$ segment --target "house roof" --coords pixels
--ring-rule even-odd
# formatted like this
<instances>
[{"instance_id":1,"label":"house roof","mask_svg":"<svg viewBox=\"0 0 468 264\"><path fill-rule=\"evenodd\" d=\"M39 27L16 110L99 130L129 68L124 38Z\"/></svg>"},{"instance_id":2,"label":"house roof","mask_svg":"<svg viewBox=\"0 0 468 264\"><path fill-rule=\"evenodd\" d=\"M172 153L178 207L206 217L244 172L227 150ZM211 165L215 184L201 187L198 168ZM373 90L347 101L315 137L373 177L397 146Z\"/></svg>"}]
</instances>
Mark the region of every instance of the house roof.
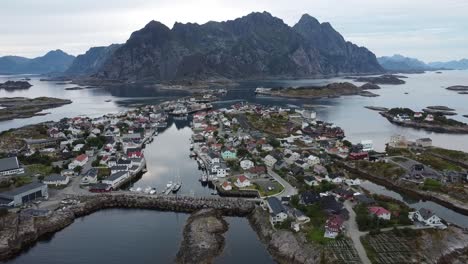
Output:
<instances>
[{"instance_id":1,"label":"house roof","mask_svg":"<svg viewBox=\"0 0 468 264\"><path fill-rule=\"evenodd\" d=\"M382 207L374 206L375 207L370 207L368 208L369 212L378 216L386 214L391 214L389 213L391 212L386 209Z\"/></svg>"},{"instance_id":2,"label":"house roof","mask_svg":"<svg viewBox=\"0 0 468 264\"><path fill-rule=\"evenodd\" d=\"M19 163L17 157L8 157L10 158L6 158L0 159L0 171L6 171L16 169L20 168L19 167Z\"/></svg>"},{"instance_id":3,"label":"house roof","mask_svg":"<svg viewBox=\"0 0 468 264\"><path fill-rule=\"evenodd\" d=\"M434 215L436 214L431 210L424 208L419 209L418 211L423 218L423 219L427 220L428 219Z\"/></svg>"},{"instance_id":4,"label":"house roof","mask_svg":"<svg viewBox=\"0 0 468 264\"><path fill-rule=\"evenodd\" d=\"M342 210L343 206L342 203L337 202L334 196L325 196L323 198L322 196L320 203L321 201L322 208L327 211L336 213Z\"/></svg>"},{"instance_id":5,"label":"house roof","mask_svg":"<svg viewBox=\"0 0 468 264\"><path fill-rule=\"evenodd\" d=\"M58 181L62 181L66 180L67 177L65 176L63 176L59 174L54 174L47 176L44 178L44 182L51 182Z\"/></svg>"},{"instance_id":6,"label":"house roof","mask_svg":"<svg viewBox=\"0 0 468 264\"><path fill-rule=\"evenodd\" d=\"M75 160L79 161L80 162L81 162L87 159L89 157L85 154L80 154L82 155L77 156Z\"/></svg>"},{"instance_id":7,"label":"house roof","mask_svg":"<svg viewBox=\"0 0 468 264\"><path fill-rule=\"evenodd\" d=\"M275 197L269 197L268 199L267 197L267 201L269 205L269 206L271 209L273 214L278 214L282 212L285 212L285 210L279 199Z\"/></svg>"},{"instance_id":8,"label":"house roof","mask_svg":"<svg viewBox=\"0 0 468 264\"><path fill-rule=\"evenodd\" d=\"M305 204L309 204L314 203L320 201L320 196L319 194L312 191L306 191L300 195L301 199L301 201Z\"/></svg>"},{"instance_id":9,"label":"house roof","mask_svg":"<svg viewBox=\"0 0 468 264\"><path fill-rule=\"evenodd\" d=\"M98 169L96 168L92 168L90 169L86 172L84 176L90 177L94 178L97 177L98 173Z\"/></svg>"},{"instance_id":10,"label":"house roof","mask_svg":"<svg viewBox=\"0 0 468 264\"><path fill-rule=\"evenodd\" d=\"M243 182L247 180L248 180L246 176L242 175L238 177L239 182Z\"/></svg>"},{"instance_id":11,"label":"house roof","mask_svg":"<svg viewBox=\"0 0 468 264\"><path fill-rule=\"evenodd\" d=\"M38 182L34 182L29 184L28 184L14 189L0 194L0 196L4 197L5 198L12 198L15 196L31 190L43 187L45 184Z\"/></svg>"},{"instance_id":12,"label":"house roof","mask_svg":"<svg viewBox=\"0 0 468 264\"><path fill-rule=\"evenodd\" d=\"M108 180L112 181L116 180L120 178L129 172L125 171L120 171L115 173L114 173L109 176L104 180Z\"/></svg>"}]
</instances>

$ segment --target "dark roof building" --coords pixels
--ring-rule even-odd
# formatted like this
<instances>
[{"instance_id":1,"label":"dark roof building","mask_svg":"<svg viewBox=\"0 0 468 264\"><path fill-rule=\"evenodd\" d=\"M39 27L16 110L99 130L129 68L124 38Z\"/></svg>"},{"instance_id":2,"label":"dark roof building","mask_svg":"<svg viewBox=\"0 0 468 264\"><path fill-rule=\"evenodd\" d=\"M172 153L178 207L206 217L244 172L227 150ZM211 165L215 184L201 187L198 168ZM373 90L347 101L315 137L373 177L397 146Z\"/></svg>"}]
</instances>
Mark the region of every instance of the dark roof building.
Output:
<instances>
[{"instance_id":1,"label":"dark roof building","mask_svg":"<svg viewBox=\"0 0 468 264\"><path fill-rule=\"evenodd\" d=\"M42 183L36 182L35 183L31 183L17 188L6 192L0 193L1 203L0 205L5 206L19 206L23 204L34 200L38 198L47 197L48 195L48 190L47 185Z\"/></svg>"},{"instance_id":2,"label":"dark roof building","mask_svg":"<svg viewBox=\"0 0 468 264\"><path fill-rule=\"evenodd\" d=\"M17 158L18 157L7 157L9 158L4 158L0 159L0 176L4 176L20 174L24 173L24 168L21 167Z\"/></svg>"}]
</instances>

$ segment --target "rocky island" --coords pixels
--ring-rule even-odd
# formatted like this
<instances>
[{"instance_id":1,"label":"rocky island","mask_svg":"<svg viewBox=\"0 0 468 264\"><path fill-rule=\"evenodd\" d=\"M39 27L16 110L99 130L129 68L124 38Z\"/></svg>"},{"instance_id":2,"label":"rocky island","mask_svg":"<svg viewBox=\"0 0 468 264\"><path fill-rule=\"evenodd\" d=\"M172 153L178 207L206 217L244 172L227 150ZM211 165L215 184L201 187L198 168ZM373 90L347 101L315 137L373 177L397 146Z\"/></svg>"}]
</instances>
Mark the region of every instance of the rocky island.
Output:
<instances>
[{"instance_id":1,"label":"rocky island","mask_svg":"<svg viewBox=\"0 0 468 264\"><path fill-rule=\"evenodd\" d=\"M28 82L26 81L7 81L4 83L0 83L0 90L3 89L8 90L6 91L12 90L19 90L28 89L33 86Z\"/></svg>"},{"instance_id":2,"label":"rocky island","mask_svg":"<svg viewBox=\"0 0 468 264\"><path fill-rule=\"evenodd\" d=\"M357 82L365 82L373 84L386 84L397 85L403 84L407 83L403 80L400 79L404 78L408 78L407 77L399 75L395 75L388 74L374 77L347 77L347 79L351 79Z\"/></svg>"},{"instance_id":3,"label":"rocky island","mask_svg":"<svg viewBox=\"0 0 468 264\"><path fill-rule=\"evenodd\" d=\"M416 112L408 108L392 108L391 110L385 111L380 112L380 114L392 123L396 125L413 128L426 130L429 131L443 133L464 134L468 134L468 124L452 119L446 118L443 113Z\"/></svg>"},{"instance_id":4,"label":"rocky island","mask_svg":"<svg viewBox=\"0 0 468 264\"><path fill-rule=\"evenodd\" d=\"M280 97L295 98L320 99L318 98L333 98L342 96L355 95L359 95L369 97L379 96L365 89L379 89L380 87L370 84L366 84L360 87L348 82L343 83L332 83L325 86L312 86L292 88L293 87L283 88L256 88L256 94L260 95L264 95Z\"/></svg>"},{"instance_id":5,"label":"rocky island","mask_svg":"<svg viewBox=\"0 0 468 264\"><path fill-rule=\"evenodd\" d=\"M176 263L212 263L214 257L221 253L224 245L224 238L222 234L228 230L228 223L223 219L221 214L215 210L211 209L203 209L191 215L187 221L183 234L183 240L176 258Z\"/></svg>"},{"instance_id":6,"label":"rocky island","mask_svg":"<svg viewBox=\"0 0 468 264\"><path fill-rule=\"evenodd\" d=\"M456 86L451 86L446 88L447 90L461 92L468 92L468 86L460 85L454 85Z\"/></svg>"},{"instance_id":7,"label":"rocky island","mask_svg":"<svg viewBox=\"0 0 468 264\"><path fill-rule=\"evenodd\" d=\"M31 99L23 97L14 97L10 98L0 98L0 107L4 107L0 111L0 121L9 120L20 118L28 118L34 116L41 115L45 114L38 113L44 110L61 106L72 103L72 101L67 99L63 99L47 97L40 97Z\"/></svg>"}]
</instances>

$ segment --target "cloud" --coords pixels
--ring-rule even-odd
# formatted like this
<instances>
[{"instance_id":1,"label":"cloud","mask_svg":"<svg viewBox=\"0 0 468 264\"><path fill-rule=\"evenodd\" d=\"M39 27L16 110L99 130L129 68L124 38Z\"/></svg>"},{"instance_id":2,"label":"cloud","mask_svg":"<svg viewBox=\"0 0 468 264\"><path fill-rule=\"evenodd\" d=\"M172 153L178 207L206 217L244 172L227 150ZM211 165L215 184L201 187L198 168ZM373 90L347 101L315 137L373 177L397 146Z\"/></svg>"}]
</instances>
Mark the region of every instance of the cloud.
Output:
<instances>
[{"instance_id":1,"label":"cloud","mask_svg":"<svg viewBox=\"0 0 468 264\"><path fill-rule=\"evenodd\" d=\"M468 7L468 1L460 0L408 0L297 0L288 2L283 0L201 0L197 1L189 0L99 0L64 1L60 0L16 0L3 2L0 11L0 35L0 55L11 54L23 55L31 57L41 55L49 50L59 48L76 55L84 52L91 46L106 45L125 42L133 31L138 30L151 20L158 20L171 28L175 21L203 23L211 20L220 21L237 18L253 11L267 11L280 18L290 25L294 25L303 13L308 13L322 21L328 21L343 35L357 44L366 46L380 55L388 55L399 53L410 56L419 56L425 60L466 57L468 52L461 42L456 42L457 35L468 35L468 30L463 27L468 24L468 16L464 15ZM421 47L428 47L427 52Z\"/></svg>"}]
</instances>

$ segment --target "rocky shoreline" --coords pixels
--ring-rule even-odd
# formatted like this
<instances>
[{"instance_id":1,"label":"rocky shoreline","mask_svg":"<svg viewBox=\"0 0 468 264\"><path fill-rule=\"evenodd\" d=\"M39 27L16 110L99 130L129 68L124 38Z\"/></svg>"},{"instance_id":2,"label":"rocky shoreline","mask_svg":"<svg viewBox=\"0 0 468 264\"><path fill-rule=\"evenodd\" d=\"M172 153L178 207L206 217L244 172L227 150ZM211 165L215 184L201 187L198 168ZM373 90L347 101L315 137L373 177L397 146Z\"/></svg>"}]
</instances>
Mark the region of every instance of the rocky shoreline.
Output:
<instances>
[{"instance_id":1,"label":"rocky shoreline","mask_svg":"<svg viewBox=\"0 0 468 264\"><path fill-rule=\"evenodd\" d=\"M129 194L104 194L99 195L74 197L81 203L67 207L58 209L39 216L33 216L26 211L21 211L17 213L10 213L2 218L0 222L0 261L14 257L24 249L34 244L43 236L54 233L73 223L75 219L95 212L103 209L118 208L147 209L151 210L170 211L189 213L208 208L216 209L220 215L237 216L246 216L255 209L255 203L250 201L239 199L213 198L175 197L170 197Z\"/></svg>"},{"instance_id":2,"label":"rocky shoreline","mask_svg":"<svg viewBox=\"0 0 468 264\"><path fill-rule=\"evenodd\" d=\"M61 106L72 103L72 101L67 99L54 98L48 97L29 98L21 97L12 97L10 98L0 98L0 106L5 108L0 109L0 121L10 120L18 118L27 118L40 115L45 115L45 113L39 113L44 110Z\"/></svg>"},{"instance_id":3,"label":"rocky shoreline","mask_svg":"<svg viewBox=\"0 0 468 264\"><path fill-rule=\"evenodd\" d=\"M261 241L266 245L269 252L278 263L283 264L309 264L320 263L322 250L319 246L314 245L310 243L306 243L305 237L285 230L274 230L271 225L268 218L268 213L259 207L257 207L248 217L249 222Z\"/></svg>"},{"instance_id":4,"label":"rocky shoreline","mask_svg":"<svg viewBox=\"0 0 468 264\"><path fill-rule=\"evenodd\" d=\"M184 228L182 242L176 257L176 263L181 263L185 264L192 263L201 263L205 264L212 263L214 258L222 252L225 242L224 236L222 234L228 230L228 224L222 217L221 213L213 209L203 209L192 214L188 219Z\"/></svg>"}]
</instances>

